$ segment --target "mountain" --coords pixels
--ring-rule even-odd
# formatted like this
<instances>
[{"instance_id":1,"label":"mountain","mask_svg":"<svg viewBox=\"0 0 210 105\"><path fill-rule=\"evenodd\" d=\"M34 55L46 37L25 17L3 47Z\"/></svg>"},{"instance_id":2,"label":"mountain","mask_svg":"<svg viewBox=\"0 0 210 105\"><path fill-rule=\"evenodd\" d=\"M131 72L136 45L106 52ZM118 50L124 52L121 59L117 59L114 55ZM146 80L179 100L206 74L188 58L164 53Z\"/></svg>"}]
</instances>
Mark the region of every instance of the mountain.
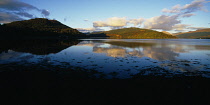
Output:
<instances>
[{"instance_id":1,"label":"mountain","mask_svg":"<svg viewBox=\"0 0 210 105\"><path fill-rule=\"evenodd\" d=\"M0 35L9 36L7 35L14 37L23 37L40 36L60 36L64 36L73 37L84 36L84 34L79 32L78 30L74 29L63 24L56 20L49 20L45 18L36 18L34 19L27 20L21 21L17 21L6 24L0 26L0 32L2 33L4 33Z\"/></svg>"},{"instance_id":2,"label":"mountain","mask_svg":"<svg viewBox=\"0 0 210 105\"><path fill-rule=\"evenodd\" d=\"M89 34L90 37L108 37L114 39L163 39L172 38L176 38L176 36L169 35L164 33L152 30L147 29L135 28L122 28L124 29L109 30L111 31L98 32Z\"/></svg>"},{"instance_id":3,"label":"mountain","mask_svg":"<svg viewBox=\"0 0 210 105\"><path fill-rule=\"evenodd\" d=\"M182 38L195 39L200 39L198 38L206 39L210 39L210 28L206 28L208 29L202 29L194 31L192 31L184 33L180 33L176 35L178 38Z\"/></svg>"}]
</instances>

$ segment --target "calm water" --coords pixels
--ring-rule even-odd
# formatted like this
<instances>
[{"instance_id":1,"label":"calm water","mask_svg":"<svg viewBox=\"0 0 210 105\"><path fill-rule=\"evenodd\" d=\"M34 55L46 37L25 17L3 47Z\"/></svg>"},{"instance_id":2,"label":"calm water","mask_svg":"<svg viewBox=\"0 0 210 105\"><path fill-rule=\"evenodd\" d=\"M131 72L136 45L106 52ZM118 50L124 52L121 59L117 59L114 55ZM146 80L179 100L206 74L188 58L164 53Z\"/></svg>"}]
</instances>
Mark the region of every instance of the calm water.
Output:
<instances>
[{"instance_id":1,"label":"calm water","mask_svg":"<svg viewBox=\"0 0 210 105\"><path fill-rule=\"evenodd\" d=\"M133 76L140 75L160 75L168 77L171 77L179 75L190 76L197 76L210 77L210 40L206 39L157 39L118 39L84 39L72 46L65 44L64 45L62 41L62 46L65 45L65 47L60 47L63 48L55 52L50 52L42 54L34 53L34 50L43 50L38 48L30 51L22 49L15 48L11 48L0 52L0 64L8 64L13 63L26 65L35 64L41 64L38 66L49 65L57 65L62 68L75 68L79 67L85 69L97 71L99 73L94 75L98 76L102 76L106 78L129 78Z\"/></svg>"}]
</instances>

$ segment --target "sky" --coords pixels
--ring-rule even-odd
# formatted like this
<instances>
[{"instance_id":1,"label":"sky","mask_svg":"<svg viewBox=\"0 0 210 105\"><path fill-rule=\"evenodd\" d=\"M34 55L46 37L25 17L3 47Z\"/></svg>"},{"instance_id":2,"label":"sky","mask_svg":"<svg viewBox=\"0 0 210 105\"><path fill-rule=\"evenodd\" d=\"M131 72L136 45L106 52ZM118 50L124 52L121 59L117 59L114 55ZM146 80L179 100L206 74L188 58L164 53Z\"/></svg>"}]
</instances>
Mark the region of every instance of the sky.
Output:
<instances>
[{"instance_id":1,"label":"sky","mask_svg":"<svg viewBox=\"0 0 210 105\"><path fill-rule=\"evenodd\" d=\"M26 20L34 18L44 18L53 19L57 20L66 25L70 27L75 28L82 32L102 31L122 28L135 27L155 30L160 31L166 31L171 33L192 31L205 28L210 28L210 1L206 0L0 0L0 23L8 23L14 21Z\"/></svg>"}]
</instances>

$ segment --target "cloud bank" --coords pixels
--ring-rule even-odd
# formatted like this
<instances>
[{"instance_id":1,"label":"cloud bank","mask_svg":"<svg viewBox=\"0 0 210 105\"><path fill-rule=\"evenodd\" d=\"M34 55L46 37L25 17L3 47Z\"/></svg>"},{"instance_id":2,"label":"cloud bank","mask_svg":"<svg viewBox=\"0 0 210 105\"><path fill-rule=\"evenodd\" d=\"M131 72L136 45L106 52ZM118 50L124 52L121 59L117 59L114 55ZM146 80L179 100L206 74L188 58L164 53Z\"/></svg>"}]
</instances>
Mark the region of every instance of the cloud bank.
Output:
<instances>
[{"instance_id":1,"label":"cloud bank","mask_svg":"<svg viewBox=\"0 0 210 105\"><path fill-rule=\"evenodd\" d=\"M26 18L33 18L37 17L33 14L31 13L29 13L33 10L37 11L42 17L47 17L51 14L50 13L49 11L44 9L40 9L34 6L23 2L19 0L1 0L0 3L0 23L6 23L14 21L23 20Z\"/></svg>"},{"instance_id":2,"label":"cloud bank","mask_svg":"<svg viewBox=\"0 0 210 105\"><path fill-rule=\"evenodd\" d=\"M93 27L97 28L104 27L111 27L109 28L114 29L121 28L131 26L136 26L148 29L156 29L164 31L169 31L173 30L178 31L183 31L187 29L196 29L189 26L192 26L188 24L182 24L181 18L188 18L193 16L196 15L194 12L201 11L208 12L208 11L204 5L210 1L202 0L195 0L190 3L182 6L182 5L179 4L175 5L169 9L165 8L161 10L164 14L159 16L155 16L147 19L143 18L135 19L128 19L125 17L113 17L109 18L105 21L97 21L93 22Z\"/></svg>"},{"instance_id":3,"label":"cloud bank","mask_svg":"<svg viewBox=\"0 0 210 105\"><path fill-rule=\"evenodd\" d=\"M101 27L110 27L111 29L115 29L122 28L128 25L129 24L131 24L135 26L141 25L144 21L144 20L143 18L135 19L128 19L125 17L111 17L113 18L109 18L105 21L97 21L93 22L93 27L98 27L96 28Z\"/></svg>"}]
</instances>

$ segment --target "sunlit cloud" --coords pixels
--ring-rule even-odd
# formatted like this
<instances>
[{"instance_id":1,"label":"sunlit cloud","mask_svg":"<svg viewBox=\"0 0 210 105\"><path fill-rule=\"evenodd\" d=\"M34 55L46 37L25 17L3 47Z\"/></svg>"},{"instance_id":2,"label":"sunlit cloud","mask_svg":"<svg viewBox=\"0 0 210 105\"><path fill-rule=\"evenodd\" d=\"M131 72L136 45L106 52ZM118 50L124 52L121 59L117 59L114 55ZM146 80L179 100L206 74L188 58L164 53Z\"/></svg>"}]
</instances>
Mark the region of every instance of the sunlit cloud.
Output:
<instances>
[{"instance_id":1,"label":"sunlit cloud","mask_svg":"<svg viewBox=\"0 0 210 105\"><path fill-rule=\"evenodd\" d=\"M198 11L207 11L205 12L209 11L205 8L204 4L208 2L205 0L195 0L193 1L189 4L187 4L183 6L182 6L179 4L174 6L170 9L168 9L164 8L162 11L162 12L169 13L181 13L186 14Z\"/></svg>"},{"instance_id":2,"label":"sunlit cloud","mask_svg":"<svg viewBox=\"0 0 210 105\"><path fill-rule=\"evenodd\" d=\"M193 28L189 28L190 25L181 24L181 18L188 18L195 15L197 15L193 13L199 11L203 11L207 12L208 10L206 9L204 4L208 2L209 1L203 0L195 0L190 3L191 4L187 4L183 6L182 6L179 4L178 4L174 6L170 9L165 8L161 11L164 13L171 13L174 15L166 15L156 16L146 20L144 23L144 27L148 29L155 29L168 30L180 30L191 29Z\"/></svg>"},{"instance_id":3,"label":"sunlit cloud","mask_svg":"<svg viewBox=\"0 0 210 105\"><path fill-rule=\"evenodd\" d=\"M173 26L173 29L177 31L181 31L185 30L188 26L192 26L188 24L177 24Z\"/></svg>"},{"instance_id":4,"label":"sunlit cloud","mask_svg":"<svg viewBox=\"0 0 210 105\"><path fill-rule=\"evenodd\" d=\"M142 23L146 20L144 18L141 18L137 19L132 19L128 20L128 23L133 24L135 26L142 25Z\"/></svg>"},{"instance_id":5,"label":"sunlit cloud","mask_svg":"<svg viewBox=\"0 0 210 105\"><path fill-rule=\"evenodd\" d=\"M122 17L111 17L113 18L109 18L105 21L97 21L93 22L93 26L96 27L110 27L114 28L123 27L127 25L127 21L125 17L120 18Z\"/></svg>"},{"instance_id":6,"label":"sunlit cloud","mask_svg":"<svg viewBox=\"0 0 210 105\"><path fill-rule=\"evenodd\" d=\"M6 23L14 21L23 20L26 18L34 18L38 17L31 13L32 9L33 10L37 11L42 17L47 17L51 14L50 13L49 11L44 9L40 9L34 6L23 2L19 0L1 0L0 3L0 13L1 17L0 19L0 23ZM5 18L7 17L10 17L10 19ZM16 18L11 18L11 17L15 17Z\"/></svg>"},{"instance_id":7,"label":"sunlit cloud","mask_svg":"<svg viewBox=\"0 0 210 105\"><path fill-rule=\"evenodd\" d=\"M91 32L95 32L104 31L103 29L97 28L91 27L93 28L76 28L77 30L83 33Z\"/></svg>"},{"instance_id":8,"label":"sunlit cloud","mask_svg":"<svg viewBox=\"0 0 210 105\"><path fill-rule=\"evenodd\" d=\"M206 29L208 27L188 27L188 29L198 30L201 29Z\"/></svg>"},{"instance_id":9,"label":"sunlit cloud","mask_svg":"<svg viewBox=\"0 0 210 105\"><path fill-rule=\"evenodd\" d=\"M176 15L169 16L165 15L160 15L162 16L151 17L153 18L147 19L144 23L144 27L148 29L157 29L168 30L172 30L174 25L181 23L180 19L179 21L178 18L180 16Z\"/></svg>"},{"instance_id":10,"label":"sunlit cloud","mask_svg":"<svg viewBox=\"0 0 210 105\"><path fill-rule=\"evenodd\" d=\"M96 27L110 27L112 29L117 29L125 27L129 25L137 26L141 26L142 24L145 20L144 18L132 19L128 19L125 17L113 17L109 18L105 21L97 21L93 22L93 26Z\"/></svg>"}]
</instances>

